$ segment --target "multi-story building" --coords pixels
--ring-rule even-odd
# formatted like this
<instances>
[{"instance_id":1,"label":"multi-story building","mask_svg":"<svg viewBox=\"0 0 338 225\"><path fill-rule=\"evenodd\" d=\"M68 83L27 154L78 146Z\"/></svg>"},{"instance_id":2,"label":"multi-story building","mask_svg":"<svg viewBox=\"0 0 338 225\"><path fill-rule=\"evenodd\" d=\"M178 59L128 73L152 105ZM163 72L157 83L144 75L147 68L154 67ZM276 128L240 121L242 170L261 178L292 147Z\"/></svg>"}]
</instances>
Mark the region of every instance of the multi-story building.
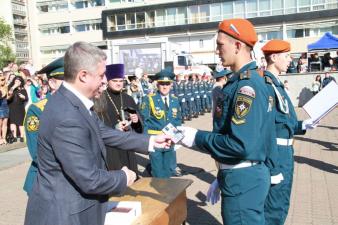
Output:
<instances>
[{"instance_id":1,"label":"multi-story building","mask_svg":"<svg viewBox=\"0 0 338 225\"><path fill-rule=\"evenodd\" d=\"M15 53L16 57L18 61L26 61L30 58L29 51L29 34L28 36L29 30L28 23L27 4L25 0L2 0L0 3L0 15L5 21L7 23L12 27L13 35L13 43L12 48Z\"/></svg>"},{"instance_id":2,"label":"multi-story building","mask_svg":"<svg viewBox=\"0 0 338 225\"><path fill-rule=\"evenodd\" d=\"M225 18L241 17L250 19L255 26L261 40L277 38L286 39L292 43L292 53L307 52L307 45L319 39L327 30L338 36L338 0L213 0L188 0L183 1L167 0L62 0L55 1L47 0L31 0L29 4L29 11L31 28L32 50L34 61L39 60L41 65L62 54L71 43L81 40L90 42L106 50L109 56L109 60L114 63L121 62L127 62L133 67L139 66L143 67L150 63L157 69L163 66L165 61L171 61L174 54L184 52L192 54L197 62L204 63L217 63L219 59L214 53L217 24Z\"/></svg>"}]
</instances>

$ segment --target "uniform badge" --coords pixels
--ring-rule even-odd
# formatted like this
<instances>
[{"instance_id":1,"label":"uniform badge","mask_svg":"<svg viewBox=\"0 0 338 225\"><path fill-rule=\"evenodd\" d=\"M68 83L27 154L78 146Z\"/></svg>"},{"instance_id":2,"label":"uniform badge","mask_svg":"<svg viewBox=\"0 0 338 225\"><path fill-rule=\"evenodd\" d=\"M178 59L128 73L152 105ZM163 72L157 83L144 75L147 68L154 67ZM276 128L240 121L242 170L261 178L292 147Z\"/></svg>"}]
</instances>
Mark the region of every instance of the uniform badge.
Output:
<instances>
[{"instance_id":1,"label":"uniform badge","mask_svg":"<svg viewBox=\"0 0 338 225\"><path fill-rule=\"evenodd\" d=\"M274 104L274 101L272 96L269 96L269 100L267 101L269 101L268 105L268 109L267 112L271 112Z\"/></svg>"},{"instance_id":2,"label":"uniform badge","mask_svg":"<svg viewBox=\"0 0 338 225\"><path fill-rule=\"evenodd\" d=\"M173 117L177 117L177 112L178 112L177 108L172 108L172 111Z\"/></svg>"},{"instance_id":3,"label":"uniform badge","mask_svg":"<svg viewBox=\"0 0 338 225\"><path fill-rule=\"evenodd\" d=\"M34 132L38 130L39 128L39 119L35 116L30 116L29 118L28 116L27 123L27 130L30 132Z\"/></svg>"},{"instance_id":4,"label":"uniform badge","mask_svg":"<svg viewBox=\"0 0 338 225\"><path fill-rule=\"evenodd\" d=\"M245 96L241 96L241 95L237 97L235 107L235 112L238 119L240 119L246 116L250 110L251 105L252 103L252 99Z\"/></svg>"},{"instance_id":5,"label":"uniform badge","mask_svg":"<svg viewBox=\"0 0 338 225\"><path fill-rule=\"evenodd\" d=\"M255 98L255 91L252 87L248 86L244 86L240 88L238 92L239 94L246 95L250 97Z\"/></svg>"},{"instance_id":6,"label":"uniform badge","mask_svg":"<svg viewBox=\"0 0 338 225\"><path fill-rule=\"evenodd\" d=\"M144 110L146 107L146 103L144 102L142 102L141 106L141 110Z\"/></svg>"}]
</instances>

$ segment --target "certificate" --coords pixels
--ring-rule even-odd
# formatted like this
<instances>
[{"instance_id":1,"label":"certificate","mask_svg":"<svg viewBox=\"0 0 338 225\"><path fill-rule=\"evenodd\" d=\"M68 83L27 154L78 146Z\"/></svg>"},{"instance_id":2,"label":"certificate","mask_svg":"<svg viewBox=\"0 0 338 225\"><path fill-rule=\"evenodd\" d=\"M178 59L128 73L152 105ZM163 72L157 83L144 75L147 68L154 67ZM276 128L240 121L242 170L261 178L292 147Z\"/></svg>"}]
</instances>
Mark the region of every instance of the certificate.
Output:
<instances>
[{"instance_id":1,"label":"certificate","mask_svg":"<svg viewBox=\"0 0 338 225\"><path fill-rule=\"evenodd\" d=\"M318 123L318 122L338 105L338 85L333 81L332 80L331 82L317 94L306 103L303 107L303 108L313 121L314 124Z\"/></svg>"}]
</instances>

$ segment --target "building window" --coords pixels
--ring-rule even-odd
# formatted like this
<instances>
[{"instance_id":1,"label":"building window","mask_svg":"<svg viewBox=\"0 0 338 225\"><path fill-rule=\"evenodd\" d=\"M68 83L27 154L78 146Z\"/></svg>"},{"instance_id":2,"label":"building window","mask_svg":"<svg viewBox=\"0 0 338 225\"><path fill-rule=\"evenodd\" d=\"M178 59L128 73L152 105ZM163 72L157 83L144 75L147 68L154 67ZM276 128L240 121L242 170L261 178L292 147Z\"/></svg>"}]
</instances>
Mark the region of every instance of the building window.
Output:
<instances>
[{"instance_id":1,"label":"building window","mask_svg":"<svg viewBox=\"0 0 338 225\"><path fill-rule=\"evenodd\" d=\"M224 2L222 5L223 18L226 19L232 18L233 16L233 2Z\"/></svg>"},{"instance_id":2,"label":"building window","mask_svg":"<svg viewBox=\"0 0 338 225\"><path fill-rule=\"evenodd\" d=\"M264 41L265 40L280 39L282 39L282 31L271 31L267 32L260 32L258 33Z\"/></svg>"},{"instance_id":3,"label":"building window","mask_svg":"<svg viewBox=\"0 0 338 225\"><path fill-rule=\"evenodd\" d=\"M136 20L137 28L145 28L145 13L143 12L139 13L136 13Z\"/></svg>"},{"instance_id":4,"label":"building window","mask_svg":"<svg viewBox=\"0 0 338 225\"><path fill-rule=\"evenodd\" d=\"M221 5L220 3L214 3L210 5L210 9L211 21L220 21L222 20Z\"/></svg>"},{"instance_id":5,"label":"building window","mask_svg":"<svg viewBox=\"0 0 338 225\"><path fill-rule=\"evenodd\" d=\"M57 24L41 25L39 29L41 33L41 34L46 35L59 34L63 34L70 33L70 25L69 27L68 23L63 23L61 24Z\"/></svg>"},{"instance_id":6,"label":"building window","mask_svg":"<svg viewBox=\"0 0 338 225\"><path fill-rule=\"evenodd\" d=\"M127 29L135 29L135 13L130 13L126 14L126 21Z\"/></svg>"},{"instance_id":7,"label":"building window","mask_svg":"<svg viewBox=\"0 0 338 225\"><path fill-rule=\"evenodd\" d=\"M298 0L299 12L307 12L311 10L311 0Z\"/></svg>"},{"instance_id":8,"label":"building window","mask_svg":"<svg viewBox=\"0 0 338 225\"><path fill-rule=\"evenodd\" d=\"M297 11L297 1L293 0L284 0L285 2L285 13L287 14L296 13Z\"/></svg>"},{"instance_id":9,"label":"building window","mask_svg":"<svg viewBox=\"0 0 338 225\"><path fill-rule=\"evenodd\" d=\"M176 19L177 23L175 24L179 25L182 25L187 23L187 8L185 7L179 7L177 10L177 15Z\"/></svg>"},{"instance_id":10,"label":"building window","mask_svg":"<svg viewBox=\"0 0 338 225\"><path fill-rule=\"evenodd\" d=\"M310 29L306 28L304 29L295 29L287 30L287 37L290 38L296 38L309 37L310 35Z\"/></svg>"},{"instance_id":11,"label":"building window","mask_svg":"<svg viewBox=\"0 0 338 225\"><path fill-rule=\"evenodd\" d=\"M165 26L165 10L163 9L160 9L156 10L156 12L155 23L156 27L160 27Z\"/></svg>"},{"instance_id":12,"label":"building window","mask_svg":"<svg viewBox=\"0 0 338 225\"><path fill-rule=\"evenodd\" d=\"M283 5L283 0L272 0L272 15L282 15L284 13L283 8L284 8Z\"/></svg>"},{"instance_id":13,"label":"building window","mask_svg":"<svg viewBox=\"0 0 338 225\"><path fill-rule=\"evenodd\" d=\"M270 10L271 10L270 4L270 0L259 0L259 13L260 11L259 15L262 16L270 16L271 14Z\"/></svg>"},{"instance_id":14,"label":"building window","mask_svg":"<svg viewBox=\"0 0 338 225\"><path fill-rule=\"evenodd\" d=\"M198 6L196 5L192 5L194 6L190 6L188 7L189 11L189 23L192 24L199 23L199 21Z\"/></svg>"},{"instance_id":15,"label":"building window","mask_svg":"<svg viewBox=\"0 0 338 225\"><path fill-rule=\"evenodd\" d=\"M111 16L108 16L107 19L107 28L108 32L111 32L116 31L116 28L115 15Z\"/></svg>"},{"instance_id":16,"label":"building window","mask_svg":"<svg viewBox=\"0 0 338 225\"><path fill-rule=\"evenodd\" d=\"M234 16L236 18L245 18L245 1L234 1L234 7L235 5L234 10L235 8L234 13L235 13Z\"/></svg>"},{"instance_id":17,"label":"building window","mask_svg":"<svg viewBox=\"0 0 338 225\"><path fill-rule=\"evenodd\" d=\"M145 27L150 28L151 28L155 26L155 11L149 11L147 12L146 13L146 24L147 26Z\"/></svg>"},{"instance_id":18,"label":"building window","mask_svg":"<svg viewBox=\"0 0 338 225\"><path fill-rule=\"evenodd\" d=\"M199 48L204 48L204 44L203 39L200 39L199 42Z\"/></svg>"},{"instance_id":19,"label":"building window","mask_svg":"<svg viewBox=\"0 0 338 225\"><path fill-rule=\"evenodd\" d=\"M257 4L257 0L247 0L246 5L246 12L247 18L257 17L257 13L258 9Z\"/></svg>"},{"instance_id":20,"label":"building window","mask_svg":"<svg viewBox=\"0 0 338 225\"><path fill-rule=\"evenodd\" d=\"M120 14L116 16L117 24L117 29L118 31L123 30L127 29L126 28L125 23L125 14Z\"/></svg>"},{"instance_id":21,"label":"building window","mask_svg":"<svg viewBox=\"0 0 338 225\"><path fill-rule=\"evenodd\" d=\"M176 24L175 17L176 19L176 8L168 8L170 9L166 9L166 25L171 26Z\"/></svg>"},{"instance_id":22,"label":"building window","mask_svg":"<svg viewBox=\"0 0 338 225\"><path fill-rule=\"evenodd\" d=\"M210 5L208 4L204 4L206 5L200 5L199 8L199 12L200 22L202 23L211 21L210 20Z\"/></svg>"},{"instance_id":23,"label":"building window","mask_svg":"<svg viewBox=\"0 0 338 225\"><path fill-rule=\"evenodd\" d=\"M92 21L75 21L74 24L74 28L76 32L83 32L95 30L101 30L101 22L96 20Z\"/></svg>"}]
</instances>

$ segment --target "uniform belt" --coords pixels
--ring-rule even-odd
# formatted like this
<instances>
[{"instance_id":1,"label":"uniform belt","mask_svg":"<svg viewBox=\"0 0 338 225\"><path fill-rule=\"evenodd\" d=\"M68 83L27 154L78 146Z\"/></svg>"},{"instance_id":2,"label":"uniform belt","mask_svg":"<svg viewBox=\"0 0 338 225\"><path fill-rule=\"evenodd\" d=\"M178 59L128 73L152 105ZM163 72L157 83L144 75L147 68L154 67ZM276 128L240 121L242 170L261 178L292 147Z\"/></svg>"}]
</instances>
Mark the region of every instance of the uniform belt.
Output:
<instances>
[{"instance_id":1,"label":"uniform belt","mask_svg":"<svg viewBox=\"0 0 338 225\"><path fill-rule=\"evenodd\" d=\"M229 169L236 169L250 167L258 164L260 162L256 161L253 161L248 160L244 161L240 163L232 165L230 164L218 163L219 166L218 166L220 170Z\"/></svg>"},{"instance_id":2,"label":"uniform belt","mask_svg":"<svg viewBox=\"0 0 338 225\"><path fill-rule=\"evenodd\" d=\"M293 139L286 139L280 138L276 138L277 142L277 145L286 146L291 146L293 143Z\"/></svg>"},{"instance_id":3,"label":"uniform belt","mask_svg":"<svg viewBox=\"0 0 338 225\"><path fill-rule=\"evenodd\" d=\"M153 135L162 134L164 133L160 130L148 130L148 134Z\"/></svg>"}]
</instances>

